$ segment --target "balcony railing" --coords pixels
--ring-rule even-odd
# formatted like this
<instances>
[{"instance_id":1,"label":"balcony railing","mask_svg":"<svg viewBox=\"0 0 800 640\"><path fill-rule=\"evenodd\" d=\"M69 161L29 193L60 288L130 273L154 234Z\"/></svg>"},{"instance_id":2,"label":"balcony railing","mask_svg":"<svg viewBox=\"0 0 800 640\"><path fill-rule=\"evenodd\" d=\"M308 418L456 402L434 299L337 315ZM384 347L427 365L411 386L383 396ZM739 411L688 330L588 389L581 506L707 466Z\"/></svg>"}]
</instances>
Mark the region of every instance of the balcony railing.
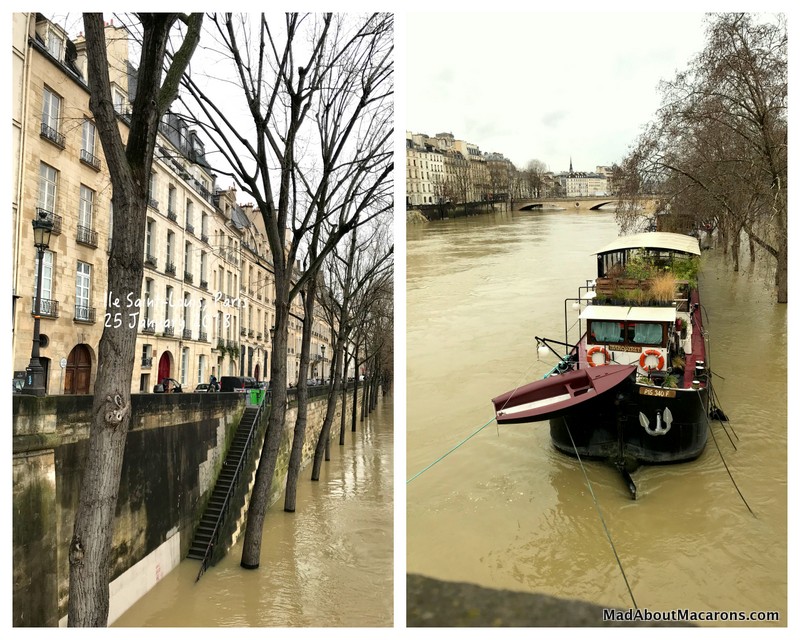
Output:
<instances>
[{"instance_id":1,"label":"balcony railing","mask_svg":"<svg viewBox=\"0 0 800 640\"><path fill-rule=\"evenodd\" d=\"M200 288L204 290L208 290L208 283L206 280L202 280L201 278L200 284Z\"/></svg>"},{"instance_id":2,"label":"balcony railing","mask_svg":"<svg viewBox=\"0 0 800 640\"><path fill-rule=\"evenodd\" d=\"M240 334L243 338L244 337L247 335L247 330L243 328L240 330Z\"/></svg>"},{"instance_id":3,"label":"balcony railing","mask_svg":"<svg viewBox=\"0 0 800 640\"><path fill-rule=\"evenodd\" d=\"M178 221L177 220L177 214L172 210L168 210L167 215L168 219L174 222Z\"/></svg>"},{"instance_id":4,"label":"balcony railing","mask_svg":"<svg viewBox=\"0 0 800 640\"><path fill-rule=\"evenodd\" d=\"M62 217L44 209L40 207L36 208L37 217L40 217L40 212L45 212L47 220L53 223L53 228L51 232L53 234L58 235L61 233L62 225Z\"/></svg>"},{"instance_id":5,"label":"balcony railing","mask_svg":"<svg viewBox=\"0 0 800 640\"><path fill-rule=\"evenodd\" d=\"M144 318L144 325L141 330L142 333L151 335L155 335L155 322L148 318Z\"/></svg>"},{"instance_id":6,"label":"balcony railing","mask_svg":"<svg viewBox=\"0 0 800 640\"><path fill-rule=\"evenodd\" d=\"M141 368L150 368L152 365L152 357L144 356L143 355L141 362Z\"/></svg>"},{"instance_id":7,"label":"balcony railing","mask_svg":"<svg viewBox=\"0 0 800 640\"><path fill-rule=\"evenodd\" d=\"M216 348L218 350L225 348L226 345L224 340L218 338Z\"/></svg>"},{"instance_id":8,"label":"balcony railing","mask_svg":"<svg viewBox=\"0 0 800 640\"><path fill-rule=\"evenodd\" d=\"M147 266L153 269L157 269L157 258L150 254L145 254L144 262L145 266Z\"/></svg>"},{"instance_id":9,"label":"balcony railing","mask_svg":"<svg viewBox=\"0 0 800 640\"><path fill-rule=\"evenodd\" d=\"M75 305L75 311L74 320L80 322L95 323L95 308L87 307L88 306Z\"/></svg>"},{"instance_id":10,"label":"balcony railing","mask_svg":"<svg viewBox=\"0 0 800 640\"><path fill-rule=\"evenodd\" d=\"M165 269L165 274L175 276L176 272L176 266L171 262L167 262Z\"/></svg>"},{"instance_id":11,"label":"balcony railing","mask_svg":"<svg viewBox=\"0 0 800 640\"><path fill-rule=\"evenodd\" d=\"M191 340L192 338L192 333L191 329L184 329L182 333L182 335L183 339L187 340Z\"/></svg>"},{"instance_id":12,"label":"balcony railing","mask_svg":"<svg viewBox=\"0 0 800 640\"><path fill-rule=\"evenodd\" d=\"M91 229L80 225L78 225L76 239L78 243L93 247L98 247L98 234Z\"/></svg>"},{"instance_id":13,"label":"balcony railing","mask_svg":"<svg viewBox=\"0 0 800 640\"><path fill-rule=\"evenodd\" d=\"M250 338L254 337L255 333L253 330L248 330L248 337L250 337Z\"/></svg>"},{"instance_id":14,"label":"balcony railing","mask_svg":"<svg viewBox=\"0 0 800 640\"><path fill-rule=\"evenodd\" d=\"M185 226L185 230L189 233L194 235L194 228L192 224L187 222Z\"/></svg>"},{"instance_id":15,"label":"balcony railing","mask_svg":"<svg viewBox=\"0 0 800 640\"><path fill-rule=\"evenodd\" d=\"M205 233L201 233L201 241L207 244L208 244L209 240L209 236Z\"/></svg>"},{"instance_id":16,"label":"balcony railing","mask_svg":"<svg viewBox=\"0 0 800 640\"><path fill-rule=\"evenodd\" d=\"M57 131L57 130L42 122L40 135L41 137L50 141L62 149L65 149L65 136Z\"/></svg>"},{"instance_id":17,"label":"balcony railing","mask_svg":"<svg viewBox=\"0 0 800 640\"><path fill-rule=\"evenodd\" d=\"M172 326L165 326L163 332L163 336L168 337L174 337L174 327Z\"/></svg>"},{"instance_id":18,"label":"balcony railing","mask_svg":"<svg viewBox=\"0 0 800 640\"><path fill-rule=\"evenodd\" d=\"M199 333L198 340L202 342L208 342L208 337L206 332L200 331Z\"/></svg>"},{"instance_id":19,"label":"balcony railing","mask_svg":"<svg viewBox=\"0 0 800 640\"><path fill-rule=\"evenodd\" d=\"M185 270L184 275L184 282L191 284L193 283L193 275Z\"/></svg>"},{"instance_id":20,"label":"balcony railing","mask_svg":"<svg viewBox=\"0 0 800 640\"><path fill-rule=\"evenodd\" d=\"M54 318L58 318L58 301L44 298L41 298L40 303L40 317ZM36 296L32 296L32 300L31 315L35 315Z\"/></svg>"},{"instance_id":21,"label":"balcony railing","mask_svg":"<svg viewBox=\"0 0 800 640\"><path fill-rule=\"evenodd\" d=\"M152 197L148 197L148 206L156 211L160 210L159 209L159 204L158 200L157 200Z\"/></svg>"},{"instance_id":22,"label":"balcony railing","mask_svg":"<svg viewBox=\"0 0 800 640\"><path fill-rule=\"evenodd\" d=\"M232 340L226 340L226 347L229 349L234 347L235 345L236 347L236 342Z\"/></svg>"},{"instance_id":23,"label":"balcony railing","mask_svg":"<svg viewBox=\"0 0 800 640\"><path fill-rule=\"evenodd\" d=\"M89 166L98 172L101 169L100 160L90 152L86 150L82 149L80 153L80 158L81 162Z\"/></svg>"}]
</instances>

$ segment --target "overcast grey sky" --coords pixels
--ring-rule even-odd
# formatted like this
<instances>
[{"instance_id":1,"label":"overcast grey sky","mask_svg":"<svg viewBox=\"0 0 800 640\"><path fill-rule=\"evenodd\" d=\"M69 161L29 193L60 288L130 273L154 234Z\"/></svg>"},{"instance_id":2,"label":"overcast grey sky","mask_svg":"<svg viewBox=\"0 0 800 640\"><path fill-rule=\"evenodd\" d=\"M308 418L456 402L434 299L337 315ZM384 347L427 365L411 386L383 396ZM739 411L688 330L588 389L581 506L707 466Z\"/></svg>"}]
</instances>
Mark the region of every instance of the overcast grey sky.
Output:
<instances>
[{"instance_id":1,"label":"overcast grey sky","mask_svg":"<svg viewBox=\"0 0 800 640\"><path fill-rule=\"evenodd\" d=\"M553 171L567 170L571 156L575 170L594 171L596 165L609 165L620 160L661 103L657 88L660 79L672 79L704 45L703 13L574 12L570 13L448 13L410 13L407 17L406 129L431 135L445 131L479 146L482 151L502 153L521 168L531 159L540 159Z\"/></svg>"}]
</instances>

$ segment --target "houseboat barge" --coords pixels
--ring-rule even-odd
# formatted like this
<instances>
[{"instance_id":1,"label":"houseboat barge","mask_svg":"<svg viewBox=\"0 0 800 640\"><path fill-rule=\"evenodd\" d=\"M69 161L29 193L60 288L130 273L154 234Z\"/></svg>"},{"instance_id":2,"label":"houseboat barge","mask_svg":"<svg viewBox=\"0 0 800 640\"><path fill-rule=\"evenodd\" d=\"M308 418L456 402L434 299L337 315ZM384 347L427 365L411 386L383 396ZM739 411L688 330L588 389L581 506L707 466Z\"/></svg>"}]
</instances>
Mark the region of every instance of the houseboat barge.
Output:
<instances>
[{"instance_id":1,"label":"houseboat barge","mask_svg":"<svg viewBox=\"0 0 800 640\"><path fill-rule=\"evenodd\" d=\"M597 277L579 288L578 297L565 300L565 341L536 337L540 351L553 351L560 361L544 379L516 388L493 399L498 424L549 420L551 439L557 449L569 455L608 460L620 467L635 497L635 488L628 473L642 464L673 463L695 459L703 451L708 436L710 387L706 343L697 282L700 248L696 237L662 231L621 236L597 252ZM570 343L570 321L578 341ZM577 323L572 315L571 307L580 310Z\"/></svg>"}]
</instances>

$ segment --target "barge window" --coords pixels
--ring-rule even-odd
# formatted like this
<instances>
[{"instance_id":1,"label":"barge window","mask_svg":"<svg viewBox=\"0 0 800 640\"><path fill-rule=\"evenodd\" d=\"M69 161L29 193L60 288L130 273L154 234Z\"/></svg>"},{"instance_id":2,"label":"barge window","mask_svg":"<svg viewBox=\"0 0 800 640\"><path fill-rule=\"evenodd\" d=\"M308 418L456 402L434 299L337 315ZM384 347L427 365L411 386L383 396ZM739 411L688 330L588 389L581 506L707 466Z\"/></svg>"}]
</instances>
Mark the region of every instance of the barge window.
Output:
<instances>
[{"instance_id":1,"label":"barge window","mask_svg":"<svg viewBox=\"0 0 800 640\"><path fill-rule=\"evenodd\" d=\"M628 322L628 334L629 342L639 345L661 345L663 338L663 328L660 323L640 322Z\"/></svg>"},{"instance_id":2,"label":"barge window","mask_svg":"<svg viewBox=\"0 0 800 640\"><path fill-rule=\"evenodd\" d=\"M622 343L624 339L623 329L624 323L612 321L598 321L596 320L591 322L590 327L591 337L591 341L597 343Z\"/></svg>"}]
</instances>

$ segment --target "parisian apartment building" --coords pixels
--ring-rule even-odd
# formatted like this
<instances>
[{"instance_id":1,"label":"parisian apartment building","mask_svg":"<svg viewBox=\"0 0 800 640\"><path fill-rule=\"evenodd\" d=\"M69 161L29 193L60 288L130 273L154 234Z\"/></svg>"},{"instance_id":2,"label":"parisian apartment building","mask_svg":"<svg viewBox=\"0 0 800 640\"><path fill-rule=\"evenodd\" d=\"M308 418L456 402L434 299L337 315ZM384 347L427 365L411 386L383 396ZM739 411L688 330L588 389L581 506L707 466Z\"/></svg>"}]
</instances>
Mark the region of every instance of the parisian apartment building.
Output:
<instances>
[{"instance_id":1,"label":"parisian apartment building","mask_svg":"<svg viewBox=\"0 0 800 640\"><path fill-rule=\"evenodd\" d=\"M481 152L478 145L455 138L452 133L444 132L433 136L406 131L406 206L411 207L449 203L503 201L509 198L519 199L532 196L534 192L522 172L500 153ZM569 170L560 173L544 172L537 180L537 197L573 197L604 196L610 194L611 167L598 166L595 172L574 171L570 160Z\"/></svg>"},{"instance_id":2,"label":"parisian apartment building","mask_svg":"<svg viewBox=\"0 0 800 640\"><path fill-rule=\"evenodd\" d=\"M43 255L40 314L40 356L48 395L92 393L96 374L98 346L104 326L115 323L114 313L107 313L108 301L140 305L132 392L151 392L160 379L174 378L188 391L211 376L242 375L268 381L271 351L270 331L276 318L272 261L261 214L251 206L238 203L236 190L219 188L200 137L178 114L169 113L162 119L150 181L147 221L143 234L145 272L141 292L121 295L107 291L107 272L114 212L111 182L91 112L86 75L86 45L81 35L71 40L63 28L37 13L13 13L12 48L12 122L13 141L12 183L12 346L14 378L23 377L31 356L38 275L38 252L34 245L32 221L42 215L53 223L49 244ZM136 72L129 59L127 30L112 24L105 25L114 101L123 135L136 87ZM331 328L319 317L312 318L311 377L325 377L325 347L330 357ZM304 310L299 301L292 309L287 364L290 382L298 376Z\"/></svg>"}]
</instances>

